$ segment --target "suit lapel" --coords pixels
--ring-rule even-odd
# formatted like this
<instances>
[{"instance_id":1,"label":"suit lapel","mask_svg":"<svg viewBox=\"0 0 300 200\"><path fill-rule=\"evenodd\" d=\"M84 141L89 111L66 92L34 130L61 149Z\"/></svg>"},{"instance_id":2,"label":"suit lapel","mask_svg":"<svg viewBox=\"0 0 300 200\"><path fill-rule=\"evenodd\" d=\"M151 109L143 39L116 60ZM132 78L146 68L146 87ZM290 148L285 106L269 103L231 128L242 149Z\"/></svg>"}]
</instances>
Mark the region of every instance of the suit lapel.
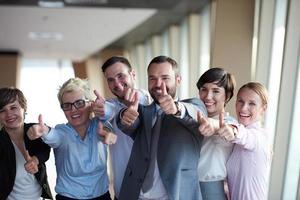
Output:
<instances>
[{"instance_id":1,"label":"suit lapel","mask_svg":"<svg viewBox=\"0 0 300 200\"><path fill-rule=\"evenodd\" d=\"M149 152L150 152L151 140L151 133L152 125L152 121L155 116L156 112L155 114L156 107L155 109L156 104L154 103L153 103L150 105L145 107L145 114L146 112L144 124L145 126L145 132L147 144Z\"/></svg>"}]
</instances>

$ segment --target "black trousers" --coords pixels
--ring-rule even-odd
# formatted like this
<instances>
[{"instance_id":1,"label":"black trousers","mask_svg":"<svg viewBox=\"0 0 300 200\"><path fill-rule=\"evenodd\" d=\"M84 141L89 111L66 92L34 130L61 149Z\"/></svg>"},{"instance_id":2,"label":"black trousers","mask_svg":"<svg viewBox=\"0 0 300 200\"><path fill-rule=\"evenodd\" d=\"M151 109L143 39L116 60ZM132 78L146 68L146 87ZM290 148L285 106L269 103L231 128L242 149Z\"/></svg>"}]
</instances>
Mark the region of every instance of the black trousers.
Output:
<instances>
[{"instance_id":1,"label":"black trousers","mask_svg":"<svg viewBox=\"0 0 300 200\"><path fill-rule=\"evenodd\" d=\"M84 199L87 200L111 200L110 195L110 193L108 192L98 197L90 199ZM56 196L56 200L79 200L81 199L76 199L60 195L61 194L57 194Z\"/></svg>"}]
</instances>

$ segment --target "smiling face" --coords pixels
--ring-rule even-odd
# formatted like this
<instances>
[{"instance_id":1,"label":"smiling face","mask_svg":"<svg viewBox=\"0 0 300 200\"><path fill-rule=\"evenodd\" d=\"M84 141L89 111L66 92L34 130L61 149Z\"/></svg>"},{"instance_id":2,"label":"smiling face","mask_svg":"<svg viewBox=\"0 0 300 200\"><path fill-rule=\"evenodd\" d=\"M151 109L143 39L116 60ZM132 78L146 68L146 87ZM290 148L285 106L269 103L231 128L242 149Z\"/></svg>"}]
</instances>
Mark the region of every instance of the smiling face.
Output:
<instances>
[{"instance_id":1,"label":"smiling face","mask_svg":"<svg viewBox=\"0 0 300 200\"><path fill-rule=\"evenodd\" d=\"M253 90L249 88L245 87L240 90L237 95L236 106L236 113L238 120L238 122L246 126L247 126L255 122L260 120L264 113L266 109L267 105L263 103L261 97Z\"/></svg>"},{"instance_id":2,"label":"smiling face","mask_svg":"<svg viewBox=\"0 0 300 200\"><path fill-rule=\"evenodd\" d=\"M159 102L157 100L162 94L161 86L163 81L165 83L167 92L172 98L176 98L176 89L178 85L179 85L181 80L180 76L176 75L174 70L173 69L171 64L167 62L162 62L164 63L153 63L149 66L148 71L148 90L155 102Z\"/></svg>"},{"instance_id":3,"label":"smiling face","mask_svg":"<svg viewBox=\"0 0 300 200\"><path fill-rule=\"evenodd\" d=\"M77 109L73 104L71 110L65 111L64 112L65 115L68 121L72 126L75 130L82 130L82 128L87 128L89 122L90 110L91 103L90 102L86 102L86 105L82 108ZM82 99L84 100L86 99L83 92L80 90L74 90L76 91L67 92L63 94L62 99L62 104L65 103L74 103L74 102Z\"/></svg>"},{"instance_id":4,"label":"smiling face","mask_svg":"<svg viewBox=\"0 0 300 200\"><path fill-rule=\"evenodd\" d=\"M105 71L104 74L106 78L108 86L112 93L120 99L124 99L125 94L128 87L132 88L134 87L135 73L133 70L128 68L125 64L120 62L116 62L108 67Z\"/></svg>"},{"instance_id":5,"label":"smiling face","mask_svg":"<svg viewBox=\"0 0 300 200\"><path fill-rule=\"evenodd\" d=\"M226 98L225 89L222 87L220 87L217 85L218 81L214 81L216 82L209 83L205 83L199 90L199 97L204 103L206 107L208 113L208 117L213 117L217 115L223 111L225 104Z\"/></svg>"},{"instance_id":6,"label":"smiling face","mask_svg":"<svg viewBox=\"0 0 300 200\"><path fill-rule=\"evenodd\" d=\"M12 130L17 129L23 127L25 112L25 110L23 109L18 101L19 100L12 101L14 102L9 103L3 107L0 111L0 122L6 130Z\"/></svg>"}]
</instances>

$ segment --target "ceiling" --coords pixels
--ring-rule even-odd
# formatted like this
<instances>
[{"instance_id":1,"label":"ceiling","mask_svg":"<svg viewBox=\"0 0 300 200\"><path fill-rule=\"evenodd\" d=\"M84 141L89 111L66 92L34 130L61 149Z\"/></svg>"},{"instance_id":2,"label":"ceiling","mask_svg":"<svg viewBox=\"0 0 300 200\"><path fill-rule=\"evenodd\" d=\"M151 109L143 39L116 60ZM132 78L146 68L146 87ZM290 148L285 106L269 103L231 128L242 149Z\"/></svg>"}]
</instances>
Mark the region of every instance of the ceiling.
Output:
<instances>
[{"instance_id":1,"label":"ceiling","mask_svg":"<svg viewBox=\"0 0 300 200\"><path fill-rule=\"evenodd\" d=\"M147 36L160 33L166 27L171 24L178 24L187 13L197 12L206 4L207 0L98 0L26 0L0 0L0 53L15 52L19 52L24 58L37 58L82 60L106 47L115 48L124 48L143 41Z\"/></svg>"}]
</instances>

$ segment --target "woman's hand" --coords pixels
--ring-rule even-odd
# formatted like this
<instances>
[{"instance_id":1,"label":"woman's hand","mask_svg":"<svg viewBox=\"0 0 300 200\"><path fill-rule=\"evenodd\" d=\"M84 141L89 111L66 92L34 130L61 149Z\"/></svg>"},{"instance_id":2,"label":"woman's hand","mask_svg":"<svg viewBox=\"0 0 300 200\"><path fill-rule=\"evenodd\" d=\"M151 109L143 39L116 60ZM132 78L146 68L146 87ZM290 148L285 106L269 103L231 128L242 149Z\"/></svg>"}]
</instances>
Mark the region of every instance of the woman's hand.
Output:
<instances>
[{"instance_id":1,"label":"woman's hand","mask_svg":"<svg viewBox=\"0 0 300 200\"><path fill-rule=\"evenodd\" d=\"M38 172L38 167L39 161L37 157L35 156L30 157L32 156L30 156L28 151L26 149L25 153L25 157L26 163L24 164L25 170L29 173L34 174Z\"/></svg>"},{"instance_id":2,"label":"woman's hand","mask_svg":"<svg viewBox=\"0 0 300 200\"><path fill-rule=\"evenodd\" d=\"M31 126L27 132L27 135L31 141L32 140L39 138L43 135L49 132L49 128L44 124L41 113L38 118L39 123L32 126Z\"/></svg>"}]
</instances>

